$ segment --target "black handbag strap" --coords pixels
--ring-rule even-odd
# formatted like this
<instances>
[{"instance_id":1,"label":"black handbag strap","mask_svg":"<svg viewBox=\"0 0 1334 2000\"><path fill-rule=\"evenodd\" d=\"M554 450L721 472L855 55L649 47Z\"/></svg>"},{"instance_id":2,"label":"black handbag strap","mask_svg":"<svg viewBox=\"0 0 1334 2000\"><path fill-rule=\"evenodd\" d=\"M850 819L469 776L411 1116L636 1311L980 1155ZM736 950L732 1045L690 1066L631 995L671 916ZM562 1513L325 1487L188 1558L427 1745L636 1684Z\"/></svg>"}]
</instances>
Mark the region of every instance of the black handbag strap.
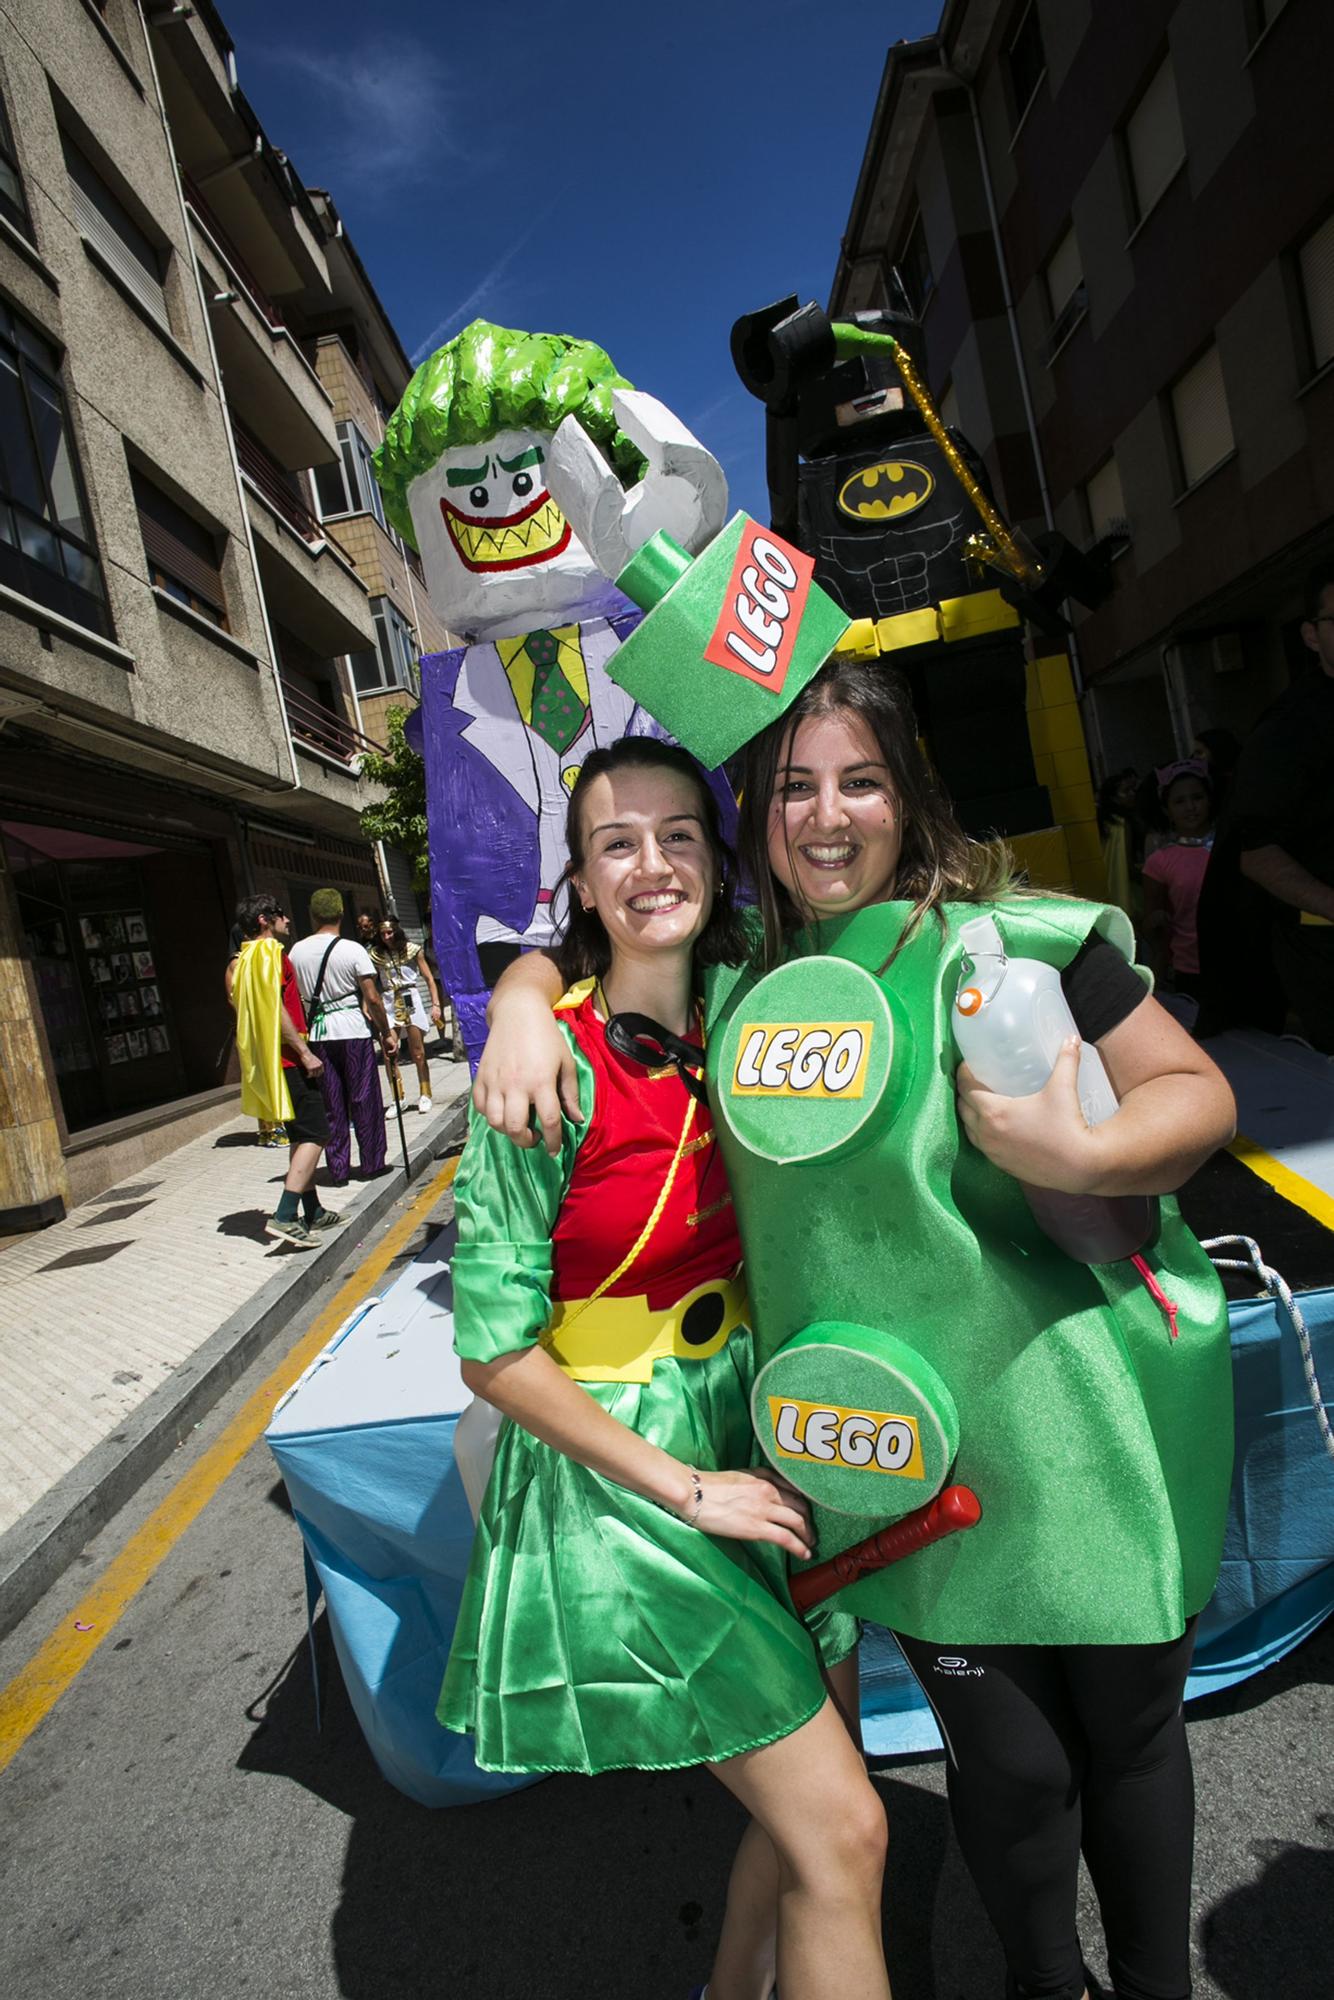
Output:
<instances>
[{"instance_id":1,"label":"black handbag strap","mask_svg":"<svg viewBox=\"0 0 1334 2000\"><path fill-rule=\"evenodd\" d=\"M341 938L336 935L332 940L322 959L307 1010L308 1018L313 1020L318 1008L324 980L330 959Z\"/></svg>"}]
</instances>

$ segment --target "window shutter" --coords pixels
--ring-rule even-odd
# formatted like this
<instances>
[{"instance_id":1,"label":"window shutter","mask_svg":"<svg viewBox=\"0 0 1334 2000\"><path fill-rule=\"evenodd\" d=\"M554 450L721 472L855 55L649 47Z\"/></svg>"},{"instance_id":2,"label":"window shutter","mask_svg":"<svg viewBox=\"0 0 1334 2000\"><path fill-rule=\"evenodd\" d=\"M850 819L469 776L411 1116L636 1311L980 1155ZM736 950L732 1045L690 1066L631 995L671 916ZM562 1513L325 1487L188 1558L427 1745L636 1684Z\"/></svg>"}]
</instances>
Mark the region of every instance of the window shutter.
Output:
<instances>
[{"instance_id":1,"label":"window shutter","mask_svg":"<svg viewBox=\"0 0 1334 2000\"><path fill-rule=\"evenodd\" d=\"M1171 398L1186 486L1191 486L1233 451L1234 440L1218 349L1214 346L1173 386Z\"/></svg>"},{"instance_id":2,"label":"window shutter","mask_svg":"<svg viewBox=\"0 0 1334 2000\"><path fill-rule=\"evenodd\" d=\"M131 480L145 551L150 561L221 612L225 604L215 537L138 473L132 471Z\"/></svg>"},{"instance_id":3,"label":"window shutter","mask_svg":"<svg viewBox=\"0 0 1334 2000\"><path fill-rule=\"evenodd\" d=\"M1299 256L1300 273L1311 336L1314 366L1319 369L1334 358L1334 214L1302 246Z\"/></svg>"},{"instance_id":4,"label":"window shutter","mask_svg":"<svg viewBox=\"0 0 1334 2000\"><path fill-rule=\"evenodd\" d=\"M1086 495L1093 536L1098 539L1106 532L1111 523L1125 518L1125 508L1118 465L1114 455L1087 482Z\"/></svg>"},{"instance_id":5,"label":"window shutter","mask_svg":"<svg viewBox=\"0 0 1334 2000\"><path fill-rule=\"evenodd\" d=\"M1125 133L1138 217L1142 218L1150 211L1186 156L1173 75L1170 62L1164 60L1129 119Z\"/></svg>"},{"instance_id":6,"label":"window shutter","mask_svg":"<svg viewBox=\"0 0 1334 2000\"><path fill-rule=\"evenodd\" d=\"M163 256L140 230L72 141L63 139L77 226L143 307L167 332L171 332L162 280Z\"/></svg>"},{"instance_id":7,"label":"window shutter","mask_svg":"<svg viewBox=\"0 0 1334 2000\"><path fill-rule=\"evenodd\" d=\"M1059 242L1046 267L1046 279L1050 309L1053 319L1057 317L1082 282L1083 276L1078 243L1072 226Z\"/></svg>"}]
</instances>

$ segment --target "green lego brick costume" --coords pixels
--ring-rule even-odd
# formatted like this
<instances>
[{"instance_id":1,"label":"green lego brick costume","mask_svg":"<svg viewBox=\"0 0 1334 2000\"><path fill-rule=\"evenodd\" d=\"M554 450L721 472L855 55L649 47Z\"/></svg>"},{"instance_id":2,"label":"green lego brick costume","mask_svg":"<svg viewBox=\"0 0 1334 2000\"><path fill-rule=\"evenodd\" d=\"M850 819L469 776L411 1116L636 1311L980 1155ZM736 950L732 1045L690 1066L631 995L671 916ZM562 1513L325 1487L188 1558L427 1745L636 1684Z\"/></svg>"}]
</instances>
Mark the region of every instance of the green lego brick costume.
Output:
<instances>
[{"instance_id":1,"label":"green lego brick costume","mask_svg":"<svg viewBox=\"0 0 1334 2000\"><path fill-rule=\"evenodd\" d=\"M912 911L908 902L877 904L804 935L797 947L865 968L894 997L898 1078L911 1069L906 1099L861 1150L824 1162L782 1166L739 1141L728 1120L729 1075L718 1070L728 1025L762 998L754 974L723 967L710 976L710 1082L744 1243L760 1364L810 1322L840 1320L885 1328L913 1347L939 1372L957 1404L960 1444L951 1478L974 1487L985 1511L980 1525L847 1588L834 1602L915 1637L947 1644L1137 1644L1173 1640L1211 1595L1218 1567L1231 1470L1232 1398L1226 1305L1219 1279L1171 1199L1162 1199L1159 1231L1143 1254L1180 1310L1178 1340L1171 1342L1163 1315L1128 1262L1089 1268L1063 1255L1036 1227L1019 1186L969 1143L956 1118L950 1012L959 973L959 924L986 911L999 919L1009 952L1064 967L1093 928L1131 957L1132 933L1121 911L1049 896L945 907L946 931L929 915L882 976ZM865 1534L866 1525L816 1507L820 1554L826 1557ZM808 1018L820 1018L821 964L812 958Z\"/></svg>"}]
</instances>

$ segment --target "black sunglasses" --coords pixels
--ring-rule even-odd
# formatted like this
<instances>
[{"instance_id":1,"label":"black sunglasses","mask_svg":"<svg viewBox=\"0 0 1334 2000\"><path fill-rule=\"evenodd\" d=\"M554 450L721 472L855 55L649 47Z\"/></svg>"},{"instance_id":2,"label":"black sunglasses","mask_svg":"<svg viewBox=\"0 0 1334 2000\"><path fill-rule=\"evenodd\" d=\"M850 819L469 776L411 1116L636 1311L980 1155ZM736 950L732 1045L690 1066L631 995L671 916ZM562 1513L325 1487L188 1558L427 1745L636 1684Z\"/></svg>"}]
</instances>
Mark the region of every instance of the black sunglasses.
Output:
<instances>
[{"instance_id":1,"label":"black sunglasses","mask_svg":"<svg viewBox=\"0 0 1334 2000\"><path fill-rule=\"evenodd\" d=\"M674 1064L688 1091L701 1103L707 1103L707 1092L702 1077L696 1074L703 1061L703 1051L643 1014L627 1012L611 1015L606 1024L606 1040L617 1053L647 1068L655 1068L667 1063Z\"/></svg>"}]
</instances>

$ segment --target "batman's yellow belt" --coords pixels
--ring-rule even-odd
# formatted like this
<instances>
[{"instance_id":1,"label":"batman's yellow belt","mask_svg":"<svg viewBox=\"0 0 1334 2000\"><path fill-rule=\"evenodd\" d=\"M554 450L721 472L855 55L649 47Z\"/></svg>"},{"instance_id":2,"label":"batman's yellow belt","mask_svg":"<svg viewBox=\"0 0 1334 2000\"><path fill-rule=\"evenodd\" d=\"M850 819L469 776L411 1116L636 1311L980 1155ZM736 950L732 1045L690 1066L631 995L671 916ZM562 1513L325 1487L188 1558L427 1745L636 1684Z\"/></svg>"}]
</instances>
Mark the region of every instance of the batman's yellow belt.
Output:
<instances>
[{"instance_id":1,"label":"batman's yellow belt","mask_svg":"<svg viewBox=\"0 0 1334 2000\"><path fill-rule=\"evenodd\" d=\"M540 1339L543 1347L571 1379L584 1382L650 1382L656 1359L703 1360L719 1352L734 1331L747 1323L748 1301L744 1278L737 1276L701 1284L665 1310L651 1307L645 1295L555 1301L552 1321Z\"/></svg>"},{"instance_id":2,"label":"batman's yellow belt","mask_svg":"<svg viewBox=\"0 0 1334 2000\"><path fill-rule=\"evenodd\" d=\"M893 651L929 644L958 641L1017 626L1020 622L1019 614L996 589L974 592L879 620L855 619L835 648L836 655L868 660Z\"/></svg>"}]
</instances>

